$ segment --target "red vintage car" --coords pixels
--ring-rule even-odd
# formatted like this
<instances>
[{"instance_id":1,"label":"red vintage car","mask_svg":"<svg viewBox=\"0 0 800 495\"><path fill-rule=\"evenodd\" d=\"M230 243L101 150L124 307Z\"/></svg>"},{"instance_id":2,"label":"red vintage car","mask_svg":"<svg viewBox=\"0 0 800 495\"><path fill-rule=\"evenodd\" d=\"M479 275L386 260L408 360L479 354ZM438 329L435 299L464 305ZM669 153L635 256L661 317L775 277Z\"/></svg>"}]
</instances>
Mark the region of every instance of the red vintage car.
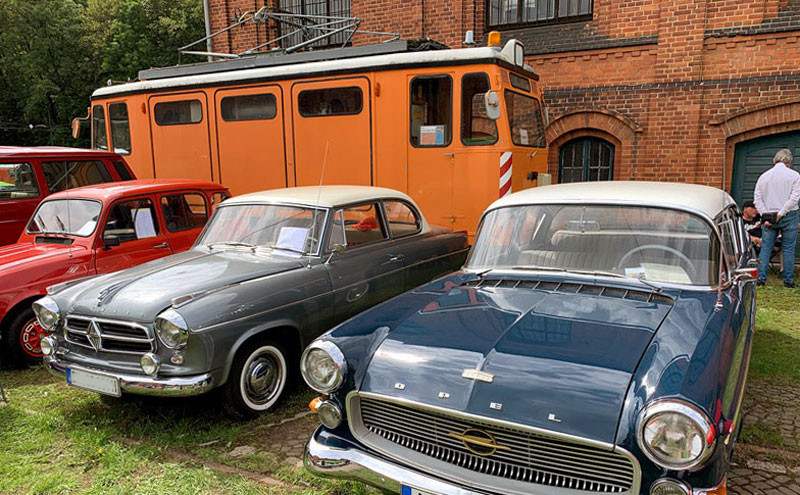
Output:
<instances>
[{"instance_id":1,"label":"red vintage car","mask_svg":"<svg viewBox=\"0 0 800 495\"><path fill-rule=\"evenodd\" d=\"M0 358L18 365L37 362L42 356L39 345L41 330L30 307L33 301L45 294L48 286L84 277L117 271L190 248L201 231L215 206L230 195L226 188L213 182L186 180L135 180L82 187L50 195L38 206L16 244L0 247Z\"/></svg>"},{"instance_id":2,"label":"red vintage car","mask_svg":"<svg viewBox=\"0 0 800 495\"><path fill-rule=\"evenodd\" d=\"M37 205L47 196L61 191L78 187L116 181L132 180L136 178L130 168L119 154L107 151L59 147L22 147L0 146L0 246L16 242Z\"/></svg>"}]
</instances>

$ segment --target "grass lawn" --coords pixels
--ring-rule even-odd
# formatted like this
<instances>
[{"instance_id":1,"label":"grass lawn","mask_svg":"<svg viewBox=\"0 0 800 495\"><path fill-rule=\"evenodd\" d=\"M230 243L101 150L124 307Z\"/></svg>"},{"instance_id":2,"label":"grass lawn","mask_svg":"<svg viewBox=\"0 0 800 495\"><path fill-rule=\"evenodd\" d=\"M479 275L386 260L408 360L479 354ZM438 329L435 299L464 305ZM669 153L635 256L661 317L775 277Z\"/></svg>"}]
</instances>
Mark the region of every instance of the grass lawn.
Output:
<instances>
[{"instance_id":1,"label":"grass lawn","mask_svg":"<svg viewBox=\"0 0 800 495\"><path fill-rule=\"evenodd\" d=\"M63 380L52 377L41 368L22 371L0 371L0 376L9 397L9 404L0 406L0 494L40 495L73 494L265 494L302 493L328 495L376 493L357 483L330 481L312 477L299 466L297 457L289 457L278 448L287 436L304 440L315 418L309 417L292 421L278 427L270 426L304 412L313 393L302 387L276 412L248 423L229 421L220 411L214 397L185 400L111 400L65 386ZM756 331L747 392L756 395L769 386L800 388L800 293L774 284L759 289ZM741 440L755 448L778 448L794 453L798 447L786 443L774 427L764 423L746 421ZM229 456L234 448L243 445L255 447L252 452L237 458Z\"/></svg>"}]
</instances>

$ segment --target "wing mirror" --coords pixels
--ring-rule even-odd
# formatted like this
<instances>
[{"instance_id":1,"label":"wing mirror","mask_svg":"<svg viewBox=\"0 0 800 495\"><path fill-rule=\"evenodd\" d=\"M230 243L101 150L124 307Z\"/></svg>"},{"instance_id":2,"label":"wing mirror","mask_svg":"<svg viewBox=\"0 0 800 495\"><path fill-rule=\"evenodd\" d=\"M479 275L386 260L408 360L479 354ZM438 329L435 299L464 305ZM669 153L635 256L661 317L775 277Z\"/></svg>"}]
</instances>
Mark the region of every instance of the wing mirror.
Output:
<instances>
[{"instance_id":1,"label":"wing mirror","mask_svg":"<svg viewBox=\"0 0 800 495\"><path fill-rule=\"evenodd\" d=\"M487 115L487 117L493 120L496 120L500 118L500 114L499 95L494 91L490 90L485 93L484 97L485 103L485 108Z\"/></svg>"},{"instance_id":2,"label":"wing mirror","mask_svg":"<svg viewBox=\"0 0 800 495\"><path fill-rule=\"evenodd\" d=\"M105 249L109 249L112 247L119 246L121 242L119 236L115 234L107 233L103 235L103 242L105 246Z\"/></svg>"},{"instance_id":3,"label":"wing mirror","mask_svg":"<svg viewBox=\"0 0 800 495\"><path fill-rule=\"evenodd\" d=\"M325 263L330 263L330 262L334 255L341 255L345 253L346 251L346 246L342 244L335 244L331 247L331 251L329 256Z\"/></svg>"},{"instance_id":4,"label":"wing mirror","mask_svg":"<svg viewBox=\"0 0 800 495\"><path fill-rule=\"evenodd\" d=\"M87 109L87 117L77 117L73 119L71 123L71 127L72 135L74 139L79 139L81 131L81 126L82 122L88 122L90 118L91 114L90 109Z\"/></svg>"}]
</instances>

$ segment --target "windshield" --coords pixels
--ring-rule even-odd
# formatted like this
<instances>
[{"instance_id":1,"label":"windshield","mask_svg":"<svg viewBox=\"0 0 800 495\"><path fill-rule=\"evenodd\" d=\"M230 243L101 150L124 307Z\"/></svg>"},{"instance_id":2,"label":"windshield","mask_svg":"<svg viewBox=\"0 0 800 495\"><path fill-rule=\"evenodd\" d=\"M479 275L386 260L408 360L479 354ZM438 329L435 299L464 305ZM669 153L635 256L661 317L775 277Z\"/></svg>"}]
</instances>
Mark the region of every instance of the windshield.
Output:
<instances>
[{"instance_id":1,"label":"windshield","mask_svg":"<svg viewBox=\"0 0 800 495\"><path fill-rule=\"evenodd\" d=\"M600 275L636 278L649 281L706 286L715 284L718 276L720 250L717 238L709 224L693 214L674 210L631 206L583 205L531 205L502 208L489 212L484 219L468 262L468 268L483 270L496 268L515 269L536 269L593 273Z\"/></svg>"},{"instance_id":2,"label":"windshield","mask_svg":"<svg viewBox=\"0 0 800 495\"><path fill-rule=\"evenodd\" d=\"M321 209L281 205L231 205L221 206L217 209L205 231L197 242L196 246L203 246L211 249L222 248L226 246L260 248L271 248L275 251L290 254L316 254L326 211Z\"/></svg>"},{"instance_id":3,"label":"windshield","mask_svg":"<svg viewBox=\"0 0 800 495\"><path fill-rule=\"evenodd\" d=\"M76 235L82 237L88 237L94 232L101 210L101 203L93 200L73 199L61 199L43 202L33 216L28 225L27 230L28 234L44 234L51 233Z\"/></svg>"}]
</instances>

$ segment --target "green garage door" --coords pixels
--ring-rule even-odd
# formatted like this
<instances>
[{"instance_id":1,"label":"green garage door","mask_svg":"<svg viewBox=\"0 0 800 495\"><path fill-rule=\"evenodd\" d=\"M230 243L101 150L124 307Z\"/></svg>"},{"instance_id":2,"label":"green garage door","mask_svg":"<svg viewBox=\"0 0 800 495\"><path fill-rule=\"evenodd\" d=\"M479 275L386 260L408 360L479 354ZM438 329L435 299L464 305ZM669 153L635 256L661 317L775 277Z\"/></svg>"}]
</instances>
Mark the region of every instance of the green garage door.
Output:
<instances>
[{"instance_id":1,"label":"green garage door","mask_svg":"<svg viewBox=\"0 0 800 495\"><path fill-rule=\"evenodd\" d=\"M735 153L732 188L731 194L739 205L746 201L752 200L756 182L762 173L773 166L773 157L780 148L787 148L791 150L795 158L793 162L792 168L800 172L800 131L763 137L737 144Z\"/></svg>"}]
</instances>

